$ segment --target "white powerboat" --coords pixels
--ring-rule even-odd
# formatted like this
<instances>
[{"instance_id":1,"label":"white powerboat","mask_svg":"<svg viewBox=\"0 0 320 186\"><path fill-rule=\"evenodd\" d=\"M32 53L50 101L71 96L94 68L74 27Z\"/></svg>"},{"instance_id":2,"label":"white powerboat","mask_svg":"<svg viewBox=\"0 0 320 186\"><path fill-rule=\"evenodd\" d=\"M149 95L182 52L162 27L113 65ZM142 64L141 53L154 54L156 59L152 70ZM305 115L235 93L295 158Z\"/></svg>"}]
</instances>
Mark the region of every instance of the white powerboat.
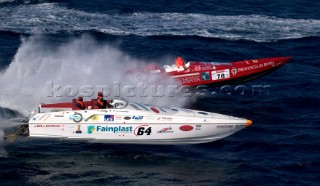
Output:
<instances>
[{"instance_id":1,"label":"white powerboat","mask_svg":"<svg viewBox=\"0 0 320 186\"><path fill-rule=\"evenodd\" d=\"M249 120L215 113L179 108L170 108L154 106L114 99L110 108L100 109L96 109L95 105L95 100L84 102L87 109L83 110L78 109L75 104L75 100L72 102L66 103L45 104L39 105L39 113L33 116L28 123L29 136L33 138L54 138L66 140L77 140L98 143L115 143L138 144L193 144L210 142L224 138L249 126L253 123Z\"/></svg>"}]
</instances>

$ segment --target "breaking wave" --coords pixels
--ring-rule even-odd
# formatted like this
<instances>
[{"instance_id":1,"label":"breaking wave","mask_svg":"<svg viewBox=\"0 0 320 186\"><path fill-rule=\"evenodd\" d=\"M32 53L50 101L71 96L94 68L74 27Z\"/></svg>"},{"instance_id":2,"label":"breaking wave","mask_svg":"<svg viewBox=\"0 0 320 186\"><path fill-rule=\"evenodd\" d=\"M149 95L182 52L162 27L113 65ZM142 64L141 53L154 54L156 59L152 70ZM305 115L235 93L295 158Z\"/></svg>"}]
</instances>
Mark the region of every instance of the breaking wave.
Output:
<instances>
[{"instance_id":1,"label":"breaking wave","mask_svg":"<svg viewBox=\"0 0 320 186\"><path fill-rule=\"evenodd\" d=\"M293 39L316 36L320 36L320 20L312 19L288 19L259 15L220 16L191 13L154 13L144 12L128 14L119 14L115 11L110 13L91 13L67 8L55 3L44 3L40 4L33 4L13 6L0 8L0 30L7 31L35 34L81 31L96 31L108 34L120 35L157 36L167 35L180 36L196 36L210 38L220 38L230 40L247 40L259 42L268 42L287 39Z\"/></svg>"}]
</instances>

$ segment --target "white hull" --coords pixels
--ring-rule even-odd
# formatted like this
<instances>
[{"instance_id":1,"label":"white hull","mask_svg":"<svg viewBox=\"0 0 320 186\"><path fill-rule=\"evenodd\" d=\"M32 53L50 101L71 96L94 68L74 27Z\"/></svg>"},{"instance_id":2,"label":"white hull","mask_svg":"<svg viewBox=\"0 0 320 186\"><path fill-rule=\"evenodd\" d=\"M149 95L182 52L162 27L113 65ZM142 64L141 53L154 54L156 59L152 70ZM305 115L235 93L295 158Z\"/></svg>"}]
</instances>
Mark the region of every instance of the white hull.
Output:
<instances>
[{"instance_id":1,"label":"white hull","mask_svg":"<svg viewBox=\"0 0 320 186\"><path fill-rule=\"evenodd\" d=\"M138 144L192 144L209 142L221 139L230 135L242 129L251 124L248 120L219 114L185 109L156 107L142 104L131 103L124 108L120 109L86 110L70 111L65 111L45 113L41 113L34 116L29 122L29 133L30 137L39 138L54 138L66 140L74 140L98 143L115 143Z\"/></svg>"}]
</instances>

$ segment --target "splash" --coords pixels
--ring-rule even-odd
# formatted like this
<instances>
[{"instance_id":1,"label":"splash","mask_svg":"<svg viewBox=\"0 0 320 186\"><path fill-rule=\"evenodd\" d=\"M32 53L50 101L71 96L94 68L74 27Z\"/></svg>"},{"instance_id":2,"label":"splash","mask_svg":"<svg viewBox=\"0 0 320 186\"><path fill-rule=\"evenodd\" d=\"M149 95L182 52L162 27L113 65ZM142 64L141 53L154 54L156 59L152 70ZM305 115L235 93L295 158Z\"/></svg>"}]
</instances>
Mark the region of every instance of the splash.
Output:
<instances>
[{"instance_id":1,"label":"splash","mask_svg":"<svg viewBox=\"0 0 320 186\"><path fill-rule=\"evenodd\" d=\"M178 98L175 96L162 94L160 95L148 94L144 96L128 94L128 89L122 88L128 85L133 86L137 86L137 82L132 82L130 78L124 75L125 70L138 66L145 66L146 62L132 58L115 47L108 44L99 44L88 35L84 34L82 37L75 39L57 47L52 47L44 38L44 36L34 36L22 38L22 42L13 60L6 70L0 73L0 85L1 89L0 104L3 107L26 111L36 107L40 103L47 103L61 101L69 101L74 97L81 95L86 96L88 99L96 97L97 90L101 90L105 86L113 87L117 85L120 86L120 93L109 94L110 99L116 95L134 101L165 106L183 106L191 99L187 98ZM85 94L80 89L84 86L89 86L93 87L91 95ZM62 90L71 86L77 90L75 94L65 94ZM161 86L172 85L178 85L171 79L167 81L163 81ZM149 86L148 82L149 78L145 77L138 82ZM60 89L53 87L61 85ZM157 91L151 86L151 91ZM154 63L163 63L161 60Z\"/></svg>"}]
</instances>

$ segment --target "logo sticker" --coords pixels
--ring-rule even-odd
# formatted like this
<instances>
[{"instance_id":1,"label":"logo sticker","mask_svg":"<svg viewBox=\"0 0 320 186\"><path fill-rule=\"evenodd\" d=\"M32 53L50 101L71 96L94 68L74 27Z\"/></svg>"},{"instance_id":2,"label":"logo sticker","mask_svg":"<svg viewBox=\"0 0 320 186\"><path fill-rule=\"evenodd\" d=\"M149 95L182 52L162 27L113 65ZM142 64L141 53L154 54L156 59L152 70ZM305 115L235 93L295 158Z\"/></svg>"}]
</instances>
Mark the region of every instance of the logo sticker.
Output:
<instances>
[{"instance_id":1,"label":"logo sticker","mask_svg":"<svg viewBox=\"0 0 320 186\"><path fill-rule=\"evenodd\" d=\"M81 125L77 125L77 129L75 133L80 134L82 134L81 127Z\"/></svg>"},{"instance_id":2,"label":"logo sticker","mask_svg":"<svg viewBox=\"0 0 320 186\"><path fill-rule=\"evenodd\" d=\"M210 76L209 72L202 72L201 74L202 80L210 80Z\"/></svg>"},{"instance_id":3,"label":"logo sticker","mask_svg":"<svg viewBox=\"0 0 320 186\"><path fill-rule=\"evenodd\" d=\"M189 131L193 130L193 126L189 125L182 125L184 126L180 126L179 129L182 131Z\"/></svg>"},{"instance_id":4,"label":"logo sticker","mask_svg":"<svg viewBox=\"0 0 320 186\"><path fill-rule=\"evenodd\" d=\"M126 116L122 119L129 120L132 118L130 116Z\"/></svg>"},{"instance_id":5,"label":"logo sticker","mask_svg":"<svg viewBox=\"0 0 320 186\"><path fill-rule=\"evenodd\" d=\"M105 115L104 117L104 121L113 122L114 120L114 115Z\"/></svg>"},{"instance_id":6,"label":"logo sticker","mask_svg":"<svg viewBox=\"0 0 320 186\"><path fill-rule=\"evenodd\" d=\"M120 126L101 126L97 125L99 126L94 127L96 126L88 126L88 134L92 134L94 131L99 132L104 132L121 133L132 133L133 129L133 127L131 126L124 126L126 127Z\"/></svg>"},{"instance_id":7,"label":"logo sticker","mask_svg":"<svg viewBox=\"0 0 320 186\"><path fill-rule=\"evenodd\" d=\"M81 114L80 113L76 113L72 115L68 118L71 119L75 122L81 122L83 118Z\"/></svg>"},{"instance_id":8,"label":"logo sticker","mask_svg":"<svg viewBox=\"0 0 320 186\"><path fill-rule=\"evenodd\" d=\"M86 121L90 120L95 121L99 120L99 116L95 114L93 115L92 115L85 120Z\"/></svg>"},{"instance_id":9,"label":"logo sticker","mask_svg":"<svg viewBox=\"0 0 320 186\"><path fill-rule=\"evenodd\" d=\"M143 118L143 116L132 116L132 119L137 120L142 120Z\"/></svg>"},{"instance_id":10,"label":"logo sticker","mask_svg":"<svg viewBox=\"0 0 320 186\"><path fill-rule=\"evenodd\" d=\"M232 69L232 74L235 75L237 74L237 69L235 68Z\"/></svg>"},{"instance_id":11,"label":"logo sticker","mask_svg":"<svg viewBox=\"0 0 320 186\"><path fill-rule=\"evenodd\" d=\"M170 125L169 127L161 129L160 131L157 131L157 133L173 133L172 127Z\"/></svg>"},{"instance_id":12,"label":"logo sticker","mask_svg":"<svg viewBox=\"0 0 320 186\"><path fill-rule=\"evenodd\" d=\"M201 130L201 125L196 125L195 131L196 130Z\"/></svg>"},{"instance_id":13,"label":"logo sticker","mask_svg":"<svg viewBox=\"0 0 320 186\"><path fill-rule=\"evenodd\" d=\"M201 71L201 66L195 66L195 71Z\"/></svg>"},{"instance_id":14,"label":"logo sticker","mask_svg":"<svg viewBox=\"0 0 320 186\"><path fill-rule=\"evenodd\" d=\"M93 126L88 126L88 132L87 130L88 134L92 134L95 130L95 127Z\"/></svg>"}]
</instances>

